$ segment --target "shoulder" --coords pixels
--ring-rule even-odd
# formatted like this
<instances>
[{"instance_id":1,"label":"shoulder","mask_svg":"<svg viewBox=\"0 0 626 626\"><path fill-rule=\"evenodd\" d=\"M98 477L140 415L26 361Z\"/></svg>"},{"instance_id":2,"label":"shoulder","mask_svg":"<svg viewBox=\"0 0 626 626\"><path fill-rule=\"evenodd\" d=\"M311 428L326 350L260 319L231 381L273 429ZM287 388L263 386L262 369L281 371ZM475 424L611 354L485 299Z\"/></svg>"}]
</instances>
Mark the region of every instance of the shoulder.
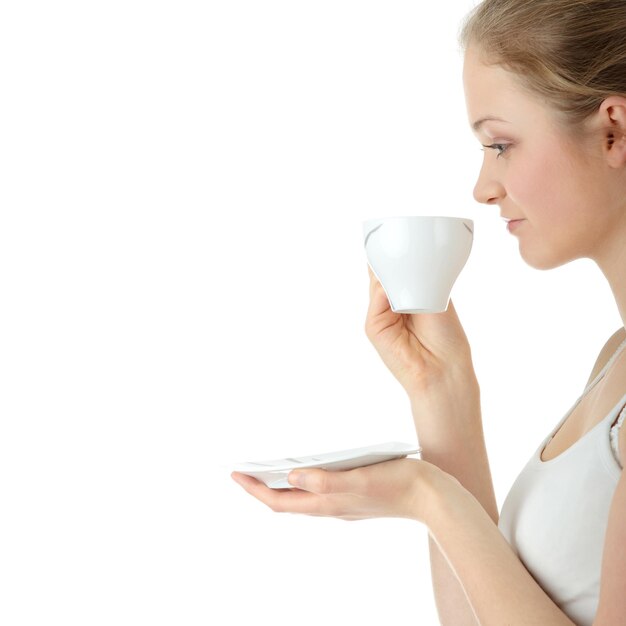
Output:
<instances>
[{"instance_id":1,"label":"shoulder","mask_svg":"<svg viewBox=\"0 0 626 626\"><path fill-rule=\"evenodd\" d=\"M596 626L622 625L626 623L624 616L624 599L626 595L626 471L623 471L619 480L611 504L603 551L600 591L598 610L594 622Z\"/></svg>"},{"instance_id":2,"label":"shoulder","mask_svg":"<svg viewBox=\"0 0 626 626\"><path fill-rule=\"evenodd\" d=\"M606 364L612 355L616 350L622 341L626 340L626 328L621 327L609 338L601 350L598 356L587 382L587 386L592 381Z\"/></svg>"},{"instance_id":3,"label":"shoulder","mask_svg":"<svg viewBox=\"0 0 626 626\"><path fill-rule=\"evenodd\" d=\"M625 624L623 607L624 597L626 597L626 470L622 470L621 474L612 499L604 544L601 572L601 579L598 609L593 623L598 626ZM619 345L626 337L626 331L622 327L608 340L599 355L590 378L590 382L604 366ZM619 438L619 447L622 466L626 460L626 420L620 429Z\"/></svg>"}]
</instances>

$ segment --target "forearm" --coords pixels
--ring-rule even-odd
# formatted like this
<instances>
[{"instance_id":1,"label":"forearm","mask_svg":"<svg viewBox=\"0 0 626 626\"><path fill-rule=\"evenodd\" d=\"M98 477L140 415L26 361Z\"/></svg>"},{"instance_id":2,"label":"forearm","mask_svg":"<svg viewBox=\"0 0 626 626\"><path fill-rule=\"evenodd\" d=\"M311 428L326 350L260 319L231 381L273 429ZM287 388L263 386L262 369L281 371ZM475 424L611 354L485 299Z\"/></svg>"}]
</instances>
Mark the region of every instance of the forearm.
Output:
<instances>
[{"instance_id":1,"label":"forearm","mask_svg":"<svg viewBox=\"0 0 626 626\"><path fill-rule=\"evenodd\" d=\"M464 487L474 495L494 522L498 522L498 512L483 434L479 387L471 371L471 375L460 383L452 379L427 393L416 395L411 399L412 411L423 459L455 477ZM429 536L429 549L434 599L442 626L476 626L478 622L459 581L433 538Z\"/></svg>"},{"instance_id":2,"label":"forearm","mask_svg":"<svg viewBox=\"0 0 626 626\"><path fill-rule=\"evenodd\" d=\"M433 537L429 535L429 548L432 580L435 602L441 626L479 626L474 613L465 594L464 590Z\"/></svg>"},{"instance_id":3,"label":"forearm","mask_svg":"<svg viewBox=\"0 0 626 626\"><path fill-rule=\"evenodd\" d=\"M410 395L411 408L417 435L422 450L421 458L455 477L468 491L474 495L494 522L497 523L499 516L484 437L480 401L480 390L477 382L473 374L456 380L451 376L427 391Z\"/></svg>"},{"instance_id":4,"label":"forearm","mask_svg":"<svg viewBox=\"0 0 626 626\"><path fill-rule=\"evenodd\" d=\"M537 626L575 626L573 622L562 612L528 572L500 532L496 525L475 497L448 476L430 472L427 489L427 514L424 520L432 537L445 557L451 569L460 581L470 604L481 626Z\"/></svg>"},{"instance_id":5,"label":"forearm","mask_svg":"<svg viewBox=\"0 0 626 626\"><path fill-rule=\"evenodd\" d=\"M474 431L470 431L463 437L459 437L459 431L449 434L446 443L435 450L429 447L428 438L420 438L420 444L425 446L422 458L455 477L463 487L473 494L494 524L498 522L498 513L482 432L477 435L478 425ZM462 586L433 537L429 537L429 549L433 592L441 626L477 626L478 622Z\"/></svg>"}]
</instances>

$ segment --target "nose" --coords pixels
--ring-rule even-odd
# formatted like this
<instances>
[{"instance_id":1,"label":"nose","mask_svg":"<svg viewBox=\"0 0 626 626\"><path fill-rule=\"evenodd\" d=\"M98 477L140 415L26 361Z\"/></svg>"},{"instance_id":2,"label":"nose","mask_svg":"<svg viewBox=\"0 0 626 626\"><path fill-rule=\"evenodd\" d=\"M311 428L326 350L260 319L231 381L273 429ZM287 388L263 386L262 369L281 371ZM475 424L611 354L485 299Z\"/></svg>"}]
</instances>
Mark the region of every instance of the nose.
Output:
<instances>
[{"instance_id":1,"label":"nose","mask_svg":"<svg viewBox=\"0 0 626 626\"><path fill-rule=\"evenodd\" d=\"M489 172L489 165L486 158L485 158L473 191L473 196L477 202L487 204L495 204L499 202L505 197L506 193L503 184Z\"/></svg>"}]
</instances>

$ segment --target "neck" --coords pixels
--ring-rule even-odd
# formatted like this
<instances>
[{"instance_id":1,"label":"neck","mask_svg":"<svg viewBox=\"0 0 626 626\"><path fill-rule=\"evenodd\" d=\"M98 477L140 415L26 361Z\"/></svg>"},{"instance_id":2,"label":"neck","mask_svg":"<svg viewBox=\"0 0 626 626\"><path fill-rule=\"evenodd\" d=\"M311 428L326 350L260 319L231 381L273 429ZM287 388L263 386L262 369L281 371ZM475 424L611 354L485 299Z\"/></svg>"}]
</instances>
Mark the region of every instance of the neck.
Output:
<instances>
[{"instance_id":1,"label":"neck","mask_svg":"<svg viewBox=\"0 0 626 626\"><path fill-rule=\"evenodd\" d=\"M623 326L626 326L626 248L623 237L617 237L611 243L604 248L602 257L594 259L607 280L613 294Z\"/></svg>"}]
</instances>

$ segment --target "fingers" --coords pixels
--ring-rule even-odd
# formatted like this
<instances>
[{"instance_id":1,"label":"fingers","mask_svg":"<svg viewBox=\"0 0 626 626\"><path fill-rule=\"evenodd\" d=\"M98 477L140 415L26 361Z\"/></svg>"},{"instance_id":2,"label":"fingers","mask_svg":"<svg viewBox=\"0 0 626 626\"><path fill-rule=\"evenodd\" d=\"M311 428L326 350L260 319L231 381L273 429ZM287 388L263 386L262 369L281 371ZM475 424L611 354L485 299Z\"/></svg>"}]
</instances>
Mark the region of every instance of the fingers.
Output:
<instances>
[{"instance_id":1,"label":"fingers","mask_svg":"<svg viewBox=\"0 0 626 626\"><path fill-rule=\"evenodd\" d=\"M315 515L315 500L317 499L315 495L306 491L298 490L282 490L272 489L254 478L238 472L232 472L231 477L251 495L267 506L275 512L284 512L303 513Z\"/></svg>"},{"instance_id":2,"label":"fingers","mask_svg":"<svg viewBox=\"0 0 626 626\"><path fill-rule=\"evenodd\" d=\"M291 472L288 477L288 482L299 489L303 489L309 492L321 495L341 494L354 493L358 491L358 474L355 470L345 471L331 471L319 469L309 469L307 470L295 470Z\"/></svg>"},{"instance_id":3,"label":"fingers","mask_svg":"<svg viewBox=\"0 0 626 626\"><path fill-rule=\"evenodd\" d=\"M391 310L391 305L382 285L368 265L368 270L370 277L370 283L369 292L370 300L367 313L367 318L368 322L385 313Z\"/></svg>"},{"instance_id":4,"label":"fingers","mask_svg":"<svg viewBox=\"0 0 626 626\"><path fill-rule=\"evenodd\" d=\"M232 472L231 477L249 493L272 508L278 505L294 505L298 507L307 500L301 495L343 494L358 490L359 484L357 470L345 471L331 471L319 469L292 470L287 477L294 490L279 490L270 488L260 481L254 478L238 472Z\"/></svg>"},{"instance_id":5,"label":"fingers","mask_svg":"<svg viewBox=\"0 0 626 626\"><path fill-rule=\"evenodd\" d=\"M373 272L371 268L368 263L367 267L370 279L369 291L370 299L371 299L375 288L377 283L379 282Z\"/></svg>"},{"instance_id":6,"label":"fingers","mask_svg":"<svg viewBox=\"0 0 626 626\"><path fill-rule=\"evenodd\" d=\"M408 327L417 338L421 345L432 354L436 356L449 365L457 362L466 363L469 355L469 343L453 303L450 298L447 309L443 312L411 315L408 321Z\"/></svg>"}]
</instances>

